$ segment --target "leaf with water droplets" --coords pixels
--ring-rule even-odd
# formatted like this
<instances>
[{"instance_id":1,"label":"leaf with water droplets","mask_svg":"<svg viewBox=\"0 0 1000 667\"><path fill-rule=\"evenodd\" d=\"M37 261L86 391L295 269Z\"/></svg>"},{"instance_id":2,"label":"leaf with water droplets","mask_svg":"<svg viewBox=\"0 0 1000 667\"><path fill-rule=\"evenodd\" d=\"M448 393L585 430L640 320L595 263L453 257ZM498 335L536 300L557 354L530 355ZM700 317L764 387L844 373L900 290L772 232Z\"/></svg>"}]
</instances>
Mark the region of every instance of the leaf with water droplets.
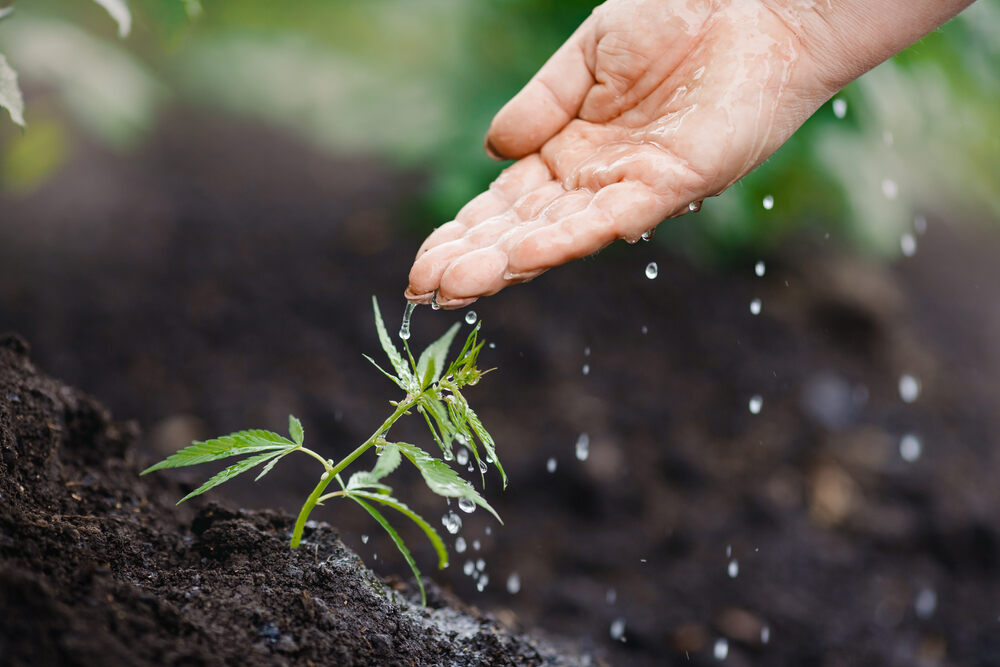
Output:
<instances>
[{"instance_id":1,"label":"leaf with water droplets","mask_svg":"<svg viewBox=\"0 0 1000 667\"><path fill-rule=\"evenodd\" d=\"M495 443L492 437L486 430L479 417L471 407L467 407L467 413L468 423L485 448L487 455L487 459L493 463L501 475L504 488L507 486L507 477L496 453Z\"/></svg>"},{"instance_id":2,"label":"leaf with water droplets","mask_svg":"<svg viewBox=\"0 0 1000 667\"><path fill-rule=\"evenodd\" d=\"M362 471L352 474L347 484L347 489L372 488L377 488L391 491L390 487L380 483L381 480L395 470L401 462L401 455L398 447L393 443L388 443L382 446L375 467L370 471Z\"/></svg>"},{"instance_id":3,"label":"leaf with water droplets","mask_svg":"<svg viewBox=\"0 0 1000 667\"><path fill-rule=\"evenodd\" d=\"M454 470L441 460L432 457L417 446L405 443L395 443L403 454L417 467L429 489L439 495L446 497L467 498L488 511L502 524L502 521L497 513L482 497L469 482L459 476Z\"/></svg>"},{"instance_id":4,"label":"leaf with water droplets","mask_svg":"<svg viewBox=\"0 0 1000 667\"><path fill-rule=\"evenodd\" d=\"M416 368L416 375L425 380L421 387L426 387L435 382L441 377L442 372L447 366L448 353L452 342L460 327L459 323L455 323L439 338L428 346L420 355ZM430 372L431 381L427 382L428 371L433 366Z\"/></svg>"},{"instance_id":5,"label":"leaf with water droplets","mask_svg":"<svg viewBox=\"0 0 1000 667\"><path fill-rule=\"evenodd\" d=\"M438 557L439 570L448 567L448 555L447 550L439 534L428 522L399 500L389 495L375 494L362 491L353 491L350 495L357 496L389 506L401 513L412 521L425 533L432 545Z\"/></svg>"},{"instance_id":6,"label":"leaf with water droplets","mask_svg":"<svg viewBox=\"0 0 1000 667\"><path fill-rule=\"evenodd\" d=\"M398 379L401 383L400 386L406 389L408 385L412 384L412 376L399 351L390 338L381 315L376 297L373 295L372 299L375 321L377 332L380 343L390 362L397 374Z\"/></svg>"}]
</instances>

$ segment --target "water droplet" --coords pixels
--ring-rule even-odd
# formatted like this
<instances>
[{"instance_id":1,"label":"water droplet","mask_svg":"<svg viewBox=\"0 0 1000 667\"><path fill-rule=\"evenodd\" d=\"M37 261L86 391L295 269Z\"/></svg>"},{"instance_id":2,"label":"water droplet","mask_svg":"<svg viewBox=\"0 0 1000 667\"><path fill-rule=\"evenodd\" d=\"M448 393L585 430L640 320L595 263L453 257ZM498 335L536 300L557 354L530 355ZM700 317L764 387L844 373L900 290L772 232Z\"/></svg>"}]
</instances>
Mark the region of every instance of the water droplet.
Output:
<instances>
[{"instance_id":1,"label":"water droplet","mask_svg":"<svg viewBox=\"0 0 1000 667\"><path fill-rule=\"evenodd\" d=\"M589 357L591 353L591 349L589 346L584 348L584 356Z\"/></svg>"},{"instance_id":2,"label":"water droplet","mask_svg":"<svg viewBox=\"0 0 1000 667\"><path fill-rule=\"evenodd\" d=\"M917 234L922 235L926 232L927 226L927 221L924 215L917 215L914 220L914 228Z\"/></svg>"},{"instance_id":3,"label":"water droplet","mask_svg":"<svg viewBox=\"0 0 1000 667\"><path fill-rule=\"evenodd\" d=\"M482 572L485 568L485 563L484 559L481 558L476 560L475 566L477 571Z\"/></svg>"},{"instance_id":4,"label":"water droplet","mask_svg":"<svg viewBox=\"0 0 1000 667\"><path fill-rule=\"evenodd\" d=\"M605 598L608 605L615 605L617 598L617 590L613 587L607 590Z\"/></svg>"},{"instance_id":5,"label":"water droplet","mask_svg":"<svg viewBox=\"0 0 1000 667\"><path fill-rule=\"evenodd\" d=\"M323 472L321 476L321 480L325 480L329 478L329 472Z\"/></svg>"},{"instance_id":6,"label":"water droplet","mask_svg":"<svg viewBox=\"0 0 1000 667\"><path fill-rule=\"evenodd\" d=\"M578 438L575 445L575 453L578 460L583 461L587 459L589 455L589 447L590 441L588 433L581 433Z\"/></svg>"},{"instance_id":7,"label":"water droplet","mask_svg":"<svg viewBox=\"0 0 1000 667\"><path fill-rule=\"evenodd\" d=\"M760 639L762 644L768 644L770 640L771 631L769 626L766 625L761 628Z\"/></svg>"},{"instance_id":8,"label":"water droplet","mask_svg":"<svg viewBox=\"0 0 1000 667\"><path fill-rule=\"evenodd\" d=\"M750 303L749 307L750 311L753 315L759 315L762 308L762 303L760 298L754 298Z\"/></svg>"},{"instance_id":9,"label":"water droplet","mask_svg":"<svg viewBox=\"0 0 1000 667\"><path fill-rule=\"evenodd\" d=\"M910 374L905 374L900 377L898 389L901 399L906 403L912 403L917 400L921 391L921 384L919 380Z\"/></svg>"},{"instance_id":10,"label":"water droplet","mask_svg":"<svg viewBox=\"0 0 1000 667\"><path fill-rule=\"evenodd\" d=\"M725 550L726 558L731 558L732 554L732 547L731 545L727 545Z\"/></svg>"},{"instance_id":11,"label":"water droplet","mask_svg":"<svg viewBox=\"0 0 1000 667\"><path fill-rule=\"evenodd\" d=\"M489 582L489 576L484 573L479 576L476 585L476 587L479 592L483 592L487 586Z\"/></svg>"},{"instance_id":12,"label":"water droplet","mask_svg":"<svg viewBox=\"0 0 1000 667\"><path fill-rule=\"evenodd\" d=\"M609 632L612 639L616 641L625 641L625 633L626 623L624 618L616 618L611 623Z\"/></svg>"},{"instance_id":13,"label":"water droplet","mask_svg":"<svg viewBox=\"0 0 1000 667\"><path fill-rule=\"evenodd\" d=\"M440 310L440 306L437 301L437 291L435 291L432 297L432 299L431 306L434 311Z\"/></svg>"},{"instance_id":14,"label":"water droplet","mask_svg":"<svg viewBox=\"0 0 1000 667\"><path fill-rule=\"evenodd\" d=\"M442 516L442 523L446 529L451 534L456 534L462 526L462 522L461 517L452 511L450 511Z\"/></svg>"},{"instance_id":15,"label":"water droplet","mask_svg":"<svg viewBox=\"0 0 1000 667\"><path fill-rule=\"evenodd\" d=\"M589 374L590 370L590 365L585 363L582 367L582 374L585 376Z\"/></svg>"},{"instance_id":16,"label":"water droplet","mask_svg":"<svg viewBox=\"0 0 1000 667\"><path fill-rule=\"evenodd\" d=\"M904 233L900 239L900 245L903 256L910 257L915 255L917 248L916 238L911 233Z\"/></svg>"},{"instance_id":17,"label":"water droplet","mask_svg":"<svg viewBox=\"0 0 1000 667\"><path fill-rule=\"evenodd\" d=\"M496 345L495 342L490 342L488 345L489 349L496 349Z\"/></svg>"},{"instance_id":18,"label":"water droplet","mask_svg":"<svg viewBox=\"0 0 1000 667\"><path fill-rule=\"evenodd\" d=\"M734 559L729 562L727 570L728 576L731 578L736 578L739 573L739 565L737 560Z\"/></svg>"},{"instance_id":19,"label":"water droplet","mask_svg":"<svg viewBox=\"0 0 1000 667\"><path fill-rule=\"evenodd\" d=\"M898 194L898 186L894 180L886 178L881 182L881 187L883 194L887 199L894 200Z\"/></svg>"},{"instance_id":20,"label":"water droplet","mask_svg":"<svg viewBox=\"0 0 1000 667\"><path fill-rule=\"evenodd\" d=\"M935 590L928 588L923 588L918 593L914 603L915 611L918 617L925 620L931 617L935 613L937 602L937 596Z\"/></svg>"},{"instance_id":21,"label":"water droplet","mask_svg":"<svg viewBox=\"0 0 1000 667\"><path fill-rule=\"evenodd\" d=\"M774 197L771 195L766 195L762 201L763 208L766 210L772 210L774 205Z\"/></svg>"},{"instance_id":22,"label":"water droplet","mask_svg":"<svg viewBox=\"0 0 1000 667\"><path fill-rule=\"evenodd\" d=\"M513 595L519 593L521 586L521 581L518 573L515 572L510 574L507 580L506 584L506 588L509 594Z\"/></svg>"},{"instance_id":23,"label":"water droplet","mask_svg":"<svg viewBox=\"0 0 1000 667\"><path fill-rule=\"evenodd\" d=\"M378 559L378 554L377 552L372 554L374 555L372 556L373 560L377 561Z\"/></svg>"},{"instance_id":24,"label":"water droplet","mask_svg":"<svg viewBox=\"0 0 1000 667\"><path fill-rule=\"evenodd\" d=\"M836 118L841 119L845 118L847 110L847 104L846 100L839 98L835 98L832 102L832 106L833 112Z\"/></svg>"},{"instance_id":25,"label":"water droplet","mask_svg":"<svg viewBox=\"0 0 1000 667\"><path fill-rule=\"evenodd\" d=\"M557 461L554 457L550 457L546 463L546 468L549 473L554 473L557 468Z\"/></svg>"},{"instance_id":26,"label":"water droplet","mask_svg":"<svg viewBox=\"0 0 1000 667\"><path fill-rule=\"evenodd\" d=\"M759 414L761 411L763 403L763 398L759 395L755 395L750 398L748 405L749 411L753 414Z\"/></svg>"},{"instance_id":27,"label":"water droplet","mask_svg":"<svg viewBox=\"0 0 1000 667\"><path fill-rule=\"evenodd\" d=\"M456 454L456 463L463 466L468 464L469 459L469 452L464 448L459 448Z\"/></svg>"},{"instance_id":28,"label":"water droplet","mask_svg":"<svg viewBox=\"0 0 1000 667\"><path fill-rule=\"evenodd\" d=\"M648 242L653 238L655 231L656 230L651 228L642 234L641 239Z\"/></svg>"},{"instance_id":29,"label":"water droplet","mask_svg":"<svg viewBox=\"0 0 1000 667\"><path fill-rule=\"evenodd\" d=\"M401 326L398 334L400 339L407 341L410 337L410 323L412 314L417 304L412 302L408 302L405 308Z\"/></svg>"},{"instance_id":30,"label":"water droplet","mask_svg":"<svg viewBox=\"0 0 1000 667\"><path fill-rule=\"evenodd\" d=\"M454 548L457 553L464 553L467 548L466 540L460 536L456 538Z\"/></svg>"},{"instance_id":31,"label":"water droplet","mask_svg":"<svg viewBox=\"0 0 1000 667\"><path fill-rule=\"evenodd\" d=\"M442 457L445 461L449 461L453 460L454 456L453 452L450 450L446 450L442 452Z\"/></svg>"},{"instance_id":32,"label":"water droplet","mask_svg":"<svg viewBox=\"0 0 1000 667\"><path fill-rule=\"evenodd\" d=\"M479 540L478 539L473 541L472 546L473 550L477 551L481 550L481 544Z\"/></svg>"},{"instance_id":33,"label":"water droplet","mask_svg":"<svg viewBox=\"0 0 1000 667\"><path fill-rule=\"evenodd\" d=\"M458 499L458 505L461 510L467 513L471 513L475 511L476 505L471 499L464 497Z\"/></svg>"},{"instance_id":34,"label":"water droplet","mask_svg":"<svg viewBox=\"0 0 1000 667\"><path fill-rule=\"evenodd\" d=\"M759 277L763 277L766 272L766 266L763 260L756 262L754 269L755 275Z\"/></svg>"},{"instance_id":35,"label":"water droplet","mask_svg":"<svg viewBox=\"0 0 1000 667\"><path fill-rule=\"evenodd\" d=\"M492 528L489 526L487 526L484 531L487 536L491 535L492 533Z\"/></svg>"},{"instance_id":36,"label":"water droplet","mask_svg":"<svg viewBox=\"0 0 1000 667\"><path fill-rule=\"evenodd\" d=\"M905 435L900 439L899 448L900 455L903 460L909 463L915 462L922 455L922 440L916 435L911 433Z\"/></svg>"},{"instance_id":37,"label":"water droplet","mask_svg":"<svg viewBox=\"0 0 1000 667\"><path fill-rule=\"evenodd\" d=\"M486 461L482 459L480 459L478 464L480 472L483 473L487 472L488 467Z\"/></svg>"},{"instance_id":38,"label":"water droplet","mask_svg":"<svg viewBox=\"0 0 1000 667\"><path fill-rule=\"evenodd\" d=\"M470 325L474 324L477 320L477 313L474 311L468 311L465 316L465 322Z\"/></svg>"},{"instance_id":39,"label":"water droplet","mask_svg":"<svg viewBox=\"0 0 1000 667\"><path fill-rule=\"evenodd\" d=\"M641 328L641 332L643 335L647 335L648 333L648 327L645 325L644 324Z\"/></svg>"},{"instance_id":40,"label":"water droplet","mask_svg":"<svg viewBox=\"0 0 1000 667\"><path fill-rule=\"evenodd\" d=\"M713 647L713 654L716 660L722 661L726 659L728 655L729 649L728 641L724 638L720 638L715 643Z\"/></svg>"},{"instance_id":41,"label":"water droplet","mask_svg":"<svg viewBox=\"0 0 1000 667\"><path fill-rule=\"evenodd\" d=\"M656 262L650 262L645 269L645 274L647 278L652 280L656 278L658 274L658 266Z\"/></svg>"},{"instance_id":42,"label":"water droplet","mask_svg":"<svg viewBox=\"0 0 1000 667\"><path fill-rule=\"evenodd\" d=\"M367 544L369 540L369 536L364 534L361 536L362 542L363 544Z\"/></svg>"},{"instance_id":43,"label":"water droplet","mask_svg":"<svg viewBox=\"0 0 1000 667\"><path fill-rule=\"evenodd\" d=\"M467 576L472 576L475 571L475 565L472 560L467 560L463 566L463 573Z\"/></svg>"},{"instance_id":44,"label":"water droplet","mask_svg":"<svg viewBox=\"0 0 1000 667\"><path fill-rule=\"evenodd\" d=\"M703 201L700 200L689 203L688 208L690 212L699 212L702 206L702 202Z\"/></svg>"}]
</instances>

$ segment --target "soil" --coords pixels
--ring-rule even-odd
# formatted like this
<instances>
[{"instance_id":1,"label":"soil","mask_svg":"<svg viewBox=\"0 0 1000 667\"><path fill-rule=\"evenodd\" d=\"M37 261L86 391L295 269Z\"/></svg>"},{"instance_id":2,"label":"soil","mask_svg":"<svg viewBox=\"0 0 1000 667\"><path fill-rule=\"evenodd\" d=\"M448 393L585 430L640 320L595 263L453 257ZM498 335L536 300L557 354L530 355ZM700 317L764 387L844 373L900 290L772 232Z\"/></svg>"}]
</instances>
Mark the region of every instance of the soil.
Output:
<instances>
[{"instance_id":1,"label":"soil","mask_svg":"<svg viewBox=\"0 0 1000 667\"><path fill-rule=\"evenodd\" d=\"M829 242L796 242L766 260L765 276L754 275L755 256L714 271L691 264L662 242L617 247L475 304L488 341L482 363L498 368L467 394L495 438L512 484L503 492L491 477L484 493L505 520L501 527L480 512L463 516L467 551L440 573L419 533L404 533L434 587L432 618L463 598L515 630L536 629L572 640L561 652L623 665L716 664L725 639L725 664L1000 665L1000 447L1000 265L997 233L931 216L917 256L890 268L845 253ZM284 461L260 484L239 480L175 509L172 502L215 470L176 471L138 480L134 471L191 440L249 427L283 430L290 412L302 417L311 446L331 457L350 451L387 416L394 389L360 357L378 355L368 297L377 294L392 327L403 308L401 293L418 236L409 231L421 179L368 161L331 159L263 129L189 115L168 125L147 148L133 156L112 155L80 140L76 158L53 182L31 196L0 198L0 328L22 332L43 368L97 396L140 428L112 424L93 400L20 370L16 381L43 388L30 405L3 403L5 424L31 423L4 441L3 588L6 645L20 657L88 664L166 662L419 663L567 661L545 642L508 633L478 615L468 640L421 658L429 620L405 600L413 587L380 586L374 574L348 580L339 568L353 558L328 526L309 536L314 549L286 550L288 522L315 481L315 463ZM315 518L337 524L343 538L376 572L407 578L407 568L370 520L346 506L328 505ZM447 509L405 469L394 483L398 495L434 521ZM426 343L462 315L417 309L412 343ZM480 593L461 565L483 557L491 583ZM905 374L920 380L915 402L902 401L898 384ZM904 460L899 443L909 433L923 443L919 458ZM415 422L400 425L399 438L428 442ZM574 444L582 432L589 436L589 457L578 460ZM643 275L649 260L660 265L655 281ZM615 621L624 621L623 641L610 636ZM755 394L764 400L759 415L747 409ZM522 584L515 595L505 585L514 572ZM761 297L762 313L753 317L747 304Z\"/></svg>"}]
</instances>

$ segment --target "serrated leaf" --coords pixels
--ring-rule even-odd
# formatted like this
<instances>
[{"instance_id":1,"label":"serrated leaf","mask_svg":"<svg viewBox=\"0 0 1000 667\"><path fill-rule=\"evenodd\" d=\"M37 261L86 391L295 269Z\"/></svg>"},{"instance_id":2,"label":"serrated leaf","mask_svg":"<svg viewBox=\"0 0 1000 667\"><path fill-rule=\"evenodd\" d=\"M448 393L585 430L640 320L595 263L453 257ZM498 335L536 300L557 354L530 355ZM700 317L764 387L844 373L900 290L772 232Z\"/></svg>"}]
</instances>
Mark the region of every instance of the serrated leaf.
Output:
<instances>
[{"instance_id":1,"label":"serrated leaf","mask_svg":"<svg viewBox=\"0 0 1000 667\"><path fill-rule=\"evenodd\" d=\"M23 117L24 107L23 97L18 82L17 74L9 64L4 56L0 53L0 108L7 109L12 121L23 128L26 124Z\"/></svg>"},{"instance_id":2,"label":"serrated leaf","mask_svg":"<svg viewBox=\"0 0 1000 667\"><path fill-rule=\"evenodd\" d=\"M393 443L389 443L383 446L375 466L371 471L356 472L348 479L347 488L352 489L372 487L392 490L388 486L379 483L381 479L395 470L401 462L401 455L398 447Z\"/></svg>"},{"instance_id":3,"label":"serrated leaf","mask_svg":"<svg viewBox=\"0 0 1000 667\"><path fill-rule=\"evenodd\" d=\"M119 38L123 38L127 37L131 30L132 18L129 8L125 0L94 0L98 5L99 3L118 25Z\"/></svg>"},{"instance_id":4,"label":"serrated leaf","mask_svg":"<svg viewBox=\"0 0 1000 667\"><path fill-rule=\"evenodd\" d=\"M254 481L258 481L272 470L275 465L279 461L293 450L288 450L279 453L276 457L269 461L267 464L257 476Z\"/></svg>"},{"instance_id":5,"label":"serrated leaf","mask_svg":"<svg viewBox=\"0 0 1000 667\"><path fill-rule=\"evenodd\" d=\"M374 366L384 375L392 381L403 390L407 392L408 387L397 377L389 373L380 366L369 356L363 354L362 356Z\"/></svg>"},{"instance_id":6,"label":"serrated leaf","mask_svg":"<svg viewBox=\"0 0 1000 667\"><path fill-rule=\"evenodd\" d=\"M177 504L179 504L193 497L201 494L253 468L263 462L275 457L279 456L281 452L268 451L248 458L226 468L214 476L195 490L183 497Z\"/></svg>"},{"instance_id":7,"label":"serrated leaf","mask_svg":"<svg viewBox=\"0 0 1000 667\"><path fill-rule=\"evenodd\" d=\"M437 553L439 569L445 569L448 565L448 552L439 534L430 524L406 505L392 496L374 494L361 491L353 491L354 494L392 507L412 520L426 535Z\"/></svg>"},{"instance_id":8,"label":"serrated leaf","mask_svg":"<svg viewBox=\"0 0 1000 667\"><path fill-rule=\"evenodd\" d=\"M386 329L381 315L376 297L373 296L372 299L375 321L377 332L380 343L390 362L396 372L398 377L404 384L408 385L412 383L412 376L407 366L396 347L392 341Z\"/></svg>"},{"instance_id":9,"label":"serrated leaf","mask_svg":"<svg viewBox=\"0 0 1000 667\"><path fill-rule=\"evenodd\" d=\"M488 504L469 482L462 478L449 466L445 462L432 457L417 446L405 443L395 443L403 454L417 467L428 487L435 493L445 497L466 498L490 512L501 524L503 523L496 511Z\"/></svg>"},{"instance_id":10,"label":"serrated leaf","mask_svg":"<svg viewBox=\"0 0 1000 667\"><path fill-rule=\"evenodd\" d=\"M410 567L416 579L420 592L422 605L426 606L426 593L421 578L420 572L410 552L398 534L380 512L360 498L353 494L348 494L347 497L352 499L368 512L383 528L387 532Z\"/></svg>"},{"instance_id":11,"label":"serrated leaf","mask_svg":"<svg viewBox=\"0 0 1000 667\"><path fill-rule=\"evenodd\" d=\"M452 449L451 443L455 432L454 425L450 422L447 410L440 400L425 393L419 398L419 405L424 408L424 415L432 434L443 453L451 454ZM437 427L436 431L430 420L432 416Z\"/></svg>"},{"instance_id":12,"label":"serrated leaf","mask_svg":"<svg viewBox=\"0 0 1000 667\"><path fill-rule=\"evenodd\" d=\"M417 363L416 376L424 379L432 365L434 370L430 371L432 378L430 382L424 382L421 387L426 387L439 379L442 373L447 366L448 354L452 342L460 327L459 323L455 323L439 338L428 346L421 354Z\"/></svg>"},{"instance_id":13,"label":"serrated leaf","mask_svg":"<svg viewBox=\"0 0 1000 667\"><path fill-rule=\"evenodd\" d=\"M293 441L301 447L304 442L304 430L300 420L293 415L289 415L289 433Z\"/></svg>"},{"instance_id":14,"label":"serrated leaf","mask_svg":"<svg viewBox=\"0 0 1000 667\"><path fill-rule=\"evenodd\" d=\"M466 404L466 415L468 423L486 450L487 456L487 460L493 463L501 475L502 481L504 488L507 486L507 477L496 453L495 443L491 435L487 432L480 419L473 409Z\"/></svg>"},{"instance_id":15,"label":"serrated leaf","mask_svg":"<svg viewBox=\"0 0 1000 667\"><path fill-rule=\"evenodd\" d=\"M276 433L258 429L238 432L210 440L196 442L142 471L143 475L156 470L196 465L224 458L270 450L283 450L297 447L295 443Z\"/></svg>"}]
</instances>

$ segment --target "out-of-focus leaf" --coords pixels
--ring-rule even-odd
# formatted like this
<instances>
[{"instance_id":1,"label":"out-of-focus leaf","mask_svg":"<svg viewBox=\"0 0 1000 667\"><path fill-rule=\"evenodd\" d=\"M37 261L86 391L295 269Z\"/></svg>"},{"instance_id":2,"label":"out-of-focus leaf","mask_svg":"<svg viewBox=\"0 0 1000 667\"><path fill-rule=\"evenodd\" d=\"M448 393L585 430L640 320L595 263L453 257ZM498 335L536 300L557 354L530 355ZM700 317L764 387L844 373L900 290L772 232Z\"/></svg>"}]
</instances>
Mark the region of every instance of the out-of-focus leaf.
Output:
<instances>
[{"instance_id":1,"label":"out-of-focus leaf","mask_svg":"<svg viewBox=\"0 0 1000 667\"><path fill-rule=\"evenodd\" d=\"M0 53L0 107L7 109L12 121L16 124L25 127L25 122L23 117L24 107L23 97L18 82L17 74L9 64L4 56Z\"/></svg>"},{"instance_id":2,"label":"out-of-focus leaf","mask_svg":"<svg viewBox=\"0 0 1000 667\"><path fill-rule=\"evenodd\" d=\"M103 7L117 24L120 39L128 36L130 32L132 23L132 17L128 6L125 0L93 0L102 7Z\"/></svg>"}]
</instances>

